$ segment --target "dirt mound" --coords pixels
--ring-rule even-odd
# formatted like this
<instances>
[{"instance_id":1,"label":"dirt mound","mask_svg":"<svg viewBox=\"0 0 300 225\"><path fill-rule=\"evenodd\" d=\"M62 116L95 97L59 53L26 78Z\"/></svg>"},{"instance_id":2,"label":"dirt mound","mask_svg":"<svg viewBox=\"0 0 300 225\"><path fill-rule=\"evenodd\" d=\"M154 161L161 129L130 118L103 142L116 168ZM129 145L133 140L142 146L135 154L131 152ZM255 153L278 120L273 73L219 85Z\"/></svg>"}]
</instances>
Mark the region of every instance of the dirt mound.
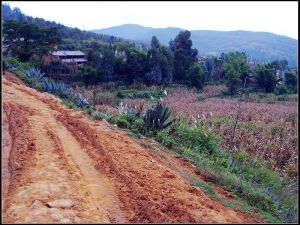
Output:
<instances>
[{"instance_id":1,"label":"dirt mound","mask_svg":"<svg viewBox=\"0 0 300 225\"><path fill-rule=\"evenodd\" d=\"M200 189L190 186L181 176L178 172L164 163L156 156L125 133L112 127L104 121L96 122L91 121L82 113L65 108L56 98L48 94L43 94L22 85L14 83L4 78L3 83L3 103L4 115L3 126L5 147L3 151L5 156L2 165L2 176L6 190L2 198L3 206L3 222L8 223L30 223L34 222L61 223L71 222L75 223L100 222L144 222L229 223L258 222L256 219L230 208L208 198Z\"/></svg>"}]
</instances>

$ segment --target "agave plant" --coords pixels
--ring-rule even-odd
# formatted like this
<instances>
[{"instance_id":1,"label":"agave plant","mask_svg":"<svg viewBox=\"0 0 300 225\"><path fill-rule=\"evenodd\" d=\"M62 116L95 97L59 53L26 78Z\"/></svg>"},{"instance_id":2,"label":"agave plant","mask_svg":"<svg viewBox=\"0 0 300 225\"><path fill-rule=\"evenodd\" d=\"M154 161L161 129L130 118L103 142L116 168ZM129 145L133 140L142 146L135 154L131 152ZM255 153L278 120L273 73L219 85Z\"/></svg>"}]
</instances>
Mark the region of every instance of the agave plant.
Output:
<instances>
[{"instance_id":1,"label":"agave plant","mask_svg":"<svg viewBox=\"0 0 300 225\"><path fill-rule=\"evenodd\" d=\"M17 71L17 67L15 65L8 63L5 64L6 68L4 68L8 71L12 72L16 72Z\"/></svg>"},{"instance_id":2,"label":"agave plant","mask_svg":"<svg viewBox=\"0 0 300 225\"><path fill-rule=\"evenodd\" d=\"M26 77L33 79L37 79L36 80L41 82L44 78L44 75L46 74L42 73L41 72L41 71L37 69L33 68L25 72Z\"/></svg>"},{"instance_id":3,"label":"agave plant","mask_svg":"<svg viewBox=\"0 0 300 225\"><path fill-rule=\"evenodd\" d=\"M74 95L74 97L78 107L82 108L89 105L89 103L87 99L83 97L80 93L76 92Z\"/></svg>"},{"instance_id":4,"label":"agave plant","mask_svg":"<svg viewBox=\"0 0 300 225\"><path fill-rule=\"evenodd\" d=\"M169 126L174 122L172 121L167 122L171 114L169 108L165 106L161 103L158 103L155 107L147 110L143 118L144 121L146 126L151 130L160 130L165 128Z\"/></svg>"}]
</instances>

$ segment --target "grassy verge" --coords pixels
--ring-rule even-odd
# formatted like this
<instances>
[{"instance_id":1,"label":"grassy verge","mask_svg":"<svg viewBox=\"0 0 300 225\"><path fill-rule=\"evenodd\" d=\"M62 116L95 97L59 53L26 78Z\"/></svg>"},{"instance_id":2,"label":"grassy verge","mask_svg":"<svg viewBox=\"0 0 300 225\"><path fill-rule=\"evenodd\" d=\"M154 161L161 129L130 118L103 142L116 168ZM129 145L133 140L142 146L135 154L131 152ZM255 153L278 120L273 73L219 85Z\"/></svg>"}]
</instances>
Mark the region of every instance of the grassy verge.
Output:
<instances>
[{"instance_id":1,"label":"grassy verge","mask_svg":"<svg viewBox=\"0 0 300 225\"><path fill-rule=\"evenodd\" d=\"M235 194L246 202L250 206L258 209L273 222L292 222L296 217L298 212L298 208L296 200L299 194L284 195L290 188L292 182L286 178L283 178L271 170L266 167L256 159L252 157L245 152L239 152L232 156L219 147L219 139L215 134L200 127L196 127L192 128L185 124L176 124L171 128L158 132L155 139L170 149L174 149L186 160L197 166L197 168L205 174L207 180L222 187L226 190ZM196 182L195 184L201 187L214 198L215 197L208 188Z\"/></svg>"}]
</instances>

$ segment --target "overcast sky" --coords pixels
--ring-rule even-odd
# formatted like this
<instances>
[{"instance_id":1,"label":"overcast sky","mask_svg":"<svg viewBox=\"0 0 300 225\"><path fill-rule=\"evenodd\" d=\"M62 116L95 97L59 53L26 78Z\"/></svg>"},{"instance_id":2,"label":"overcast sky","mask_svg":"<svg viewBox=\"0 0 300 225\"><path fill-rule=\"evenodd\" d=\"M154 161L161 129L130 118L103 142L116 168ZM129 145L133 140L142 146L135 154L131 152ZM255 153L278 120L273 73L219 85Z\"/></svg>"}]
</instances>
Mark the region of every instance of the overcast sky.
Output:
<instances>
[{"instance_id":1,"label":"overcast sky","mask_svg":"<svg viewBox=\"0 0 300 225\"><path fill-rule=\"evenodd\" d=\"M49 20L61 23L67 26L88 30L105 28L128 23L140 24L140 25L158 28L171 27L177 27L192 30L218 30L225 31L236 30L265 31L287 36L298 39L298 2L222 2L114 2L110 1L104 2L69 2L40 2L4 1L4 3L9 3L11 7L19 7L24 14Z\"/></svg>"}]
</instances>

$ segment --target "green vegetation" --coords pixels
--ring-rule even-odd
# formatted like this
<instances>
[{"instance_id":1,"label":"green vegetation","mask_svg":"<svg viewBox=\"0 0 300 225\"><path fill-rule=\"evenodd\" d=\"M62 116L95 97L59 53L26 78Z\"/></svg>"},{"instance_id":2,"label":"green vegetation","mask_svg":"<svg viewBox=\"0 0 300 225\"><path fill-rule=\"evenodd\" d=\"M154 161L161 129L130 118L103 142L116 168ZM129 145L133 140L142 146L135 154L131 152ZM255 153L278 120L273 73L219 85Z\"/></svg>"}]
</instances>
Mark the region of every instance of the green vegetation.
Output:
<instances>
[{"instance_id":1,"label":"green vegetation","mask_svg":"<svg viewBox=\"0 0 300 225\"><path fill-rule=\"evenodd\" d=\"M154 84L158 85L163 84L169 84L172 82L173 78L173 56L171 52L167 47L163 46L161 46L158 39L154 36L152 38L151 45L151 49L147 52L148 71L145 75L145 81L149 84L154 85Z\"/></svg>"},{"instance_id":2,"label":"green vegetation","mask_svg":"<svg viewBox=\"0 0 300 225\"><path fill-rule=\"evenodd\" d=\"M262 89L266 91L267 93L272 92L273 92L276 86L277 81L275 68L272 67L271 64L267 64L269 65L259 65L257 69L257 77L256 75L257 83L257 87Z\"/></svg>"},{"instance_id":3,"label":"green vegetation","mask_svg":"<svg viewBox=\"0 0 300 225\"><path fill-rule=\"evenodd\" d=\"M7 64L6 66L8 70L14 73L19 76L21 80L29 86L38 90L48 92L67 100L70 106L74 105L69 102L73 102L77 107L82 108L89 105L88 101L78 92L72 92L69 87L62 82L58 82L48 78L44 76L44 74L40 72L40 70L34 68L32 64L28 63L20 63L17 59L11 58L7 60Z\"/></svg>"},{"instance_id":4,"label":"green vegetation","mask_svg":"<svg viewBox=\"0 0 300 225\"><path fill-rule=\"evenodd\" d=\"M120 98L126 98L137 99L135 98L145 99L158 100L163 97L164 97L163 91L161 90L155 90L151 91L147 90L141 90L129 89L126 89L118 91L116 96Z\"/></svg>"},{"instance_id":5,"label":"green vegetation","mask_svg":"<svg viewBox=\"0 0 300 225\"><path fill-rule=\"evenodd\" d=\"M207 179L211 182L219 185L243 199L251 206L255 207L271 215L277 221L284 217L288 220L287 215L295 214L297 211L297 206L295 202L291 205L291 196L281 196L291 183L286 179L279 177L276 173L265 167L261 161L256 158L251 157L245 152L239 152L234 155L230 155L219 147L219 138L213 133L208 131L201 127L195 127L191 128L185 124L177 124L156 134L156 139L165 146L173 149L177 152L184 158L197 166L205 174Z\"/></svg>"},{"instance_id":6,"label":"green vegetation","mask_svg":"<svg viewBox=\"0 0 300 225\"><path fill-rule=\"evenodd\" d=\"M98 111L94 110L90 115L93 120L100 120L104 119L109 120L110 116L103 112Z\"/></svg>"},{"instance_id":7,"label":"green vegetation","mask_svg":"<svg viewBox=\"0 0 300 225\"><path fill-rule=\"evenodd\" d=\"M34 62L36 58L39 59L42 55L47 53L51 50L53 50L55 45L59 44L61 42L61 38L56 28L52 28L42 29L37 26L36 25L24 22L8 21L3 24L3 32L4 44L9 45L6 53L10 53L14 57L19 58L21 62L27 62L30 60Z\"/></svg>"},{"instance_id":8,"label":"green vegetation","mask_svg":"<svg viewBox=\"0 0 300 225\"><path fill-rule=\"evenodd\" d=\"M284 80L286 85L287 85L289 92L293 93L297 93L298 92L297 87L298 76L298 72L297 71L294 73L289 72L285 74L285 80Z\"/></svg>"},{"instance_id":9,"label":"green vegetation","mask_svg":"<svg viewBox=\"0 0 300 225\"><path fill-rule=\"evenodd\" d=\"M43 69L41 57L46 54L57 46L61 49L71 50L66 43L72 42L76 46L75 50L81 50L86 53L88 62L84 65L79 67L77 76L81 83L85 85L93 85L104 82L116 81L129 85L137 82L149 85L170 85L173 83L181 83L201 90L207 83L218 82L224 83L228 86L229 94L233 95L237 94L239 89L243 86L246 76L247 78L246 86L250 88L254 91L274 92L278 95L292 93L297 93L297 83L298 75L297 71L291 71L286 60L275 60L268 64L258 64L255 69L250 69L247 56L242 52L231 52L221 55L221 57L209 57L203 62L198 62L198 51L192 48L193 44L190 38L191 34L189 31L182 31L166 46L161 45L158 39L154 35L152 38L151 46L148 50L139 48L132 44L121 40L118 42L98 40L91 38L82 39L78 38L74 39L67 38L65 33L60 33L56 26L48 28L43 28L31 23L5 20L3 27L4 43L9 47L5 54L10 57L16 57L23 62L30 62L41 69ZM150 96L141 92L141 95L136 94L138 98L147 98ZM279 71L281 78L276 77ZM255 80L250 82L250 77Z\"/></svg>"},{"instance_id":10,"label":"green vegetation","mask_svg":"<svg viewBox=\"0 0 300 225\"><path fill-rule=\"evenodd\" d=\"M144 122L146 127L149 132L154 132L154 133L159 130L161 130L168 127L169 126L173 123L173 121L169 121L169 118L171 113L167 107L160 103L157 103L154 108L148 109L143 118Z\"/></svg>"},{"instance_id":11,"label":"green vegetation","mask_svg":"<svg viewBox=\"0 0 300 225\"><path fill-rule=\"evenodd\" d=\"M251 156L244 152L239 152L235 154L231 154L227 152L220 147L221 138L214 133L198 125L191 127L183 121L175 123L169 119L171 113L168 108L159 103L147 111L144 118L135 110L130 110L117 116L113 117L84 104L85 101L79 93L73 93L69 92L67 87L46 78L38 71L32 69L31 64L21 63L15 59L10 59L8 65L9 70L13 71L25 82L32 87L37 88L36 84L43 85L43 91L49 91L53 89L47 87L46 83L53 83L55 90L65 90L63 91L55 91L54 94L58 95L68 107L78 110L84 110L92 119L96 120L105 119L116 124L120 127L130 130L133 135L138 137L143 134L153 137L158 141L198 167L198 169L204 173L208 181L221 186L225 189L235 194L246 202L251 206L259 209L274 221L280 221L282 218L286 221L293 221L298 208L294 200L296 198L295 194L284 194L293 188L291 181L286 178L279 177L276 173L265 167L263 162L256 158ZM226 124L230 125L233 121L231 119L222 118L211 121L216 125ZM202 184L196 183L195 185L200 186L213 196L211 189L207 186ZM280 132L276 127L273 132ZM66 96L62 95L65 91Z\"/></svg>"},{"instance_id":12,"label":"green vegetation","mask_svg":"<svg viewBox=\"0 0 300 225\"><path fill-rule=\"evenodd\" d=\"M230 94L236 94L238 89L241 87L245 79L249 74L250 71L249 66L247 63L247 58L245 54L246 53L235 52L233 53L229 53L225 55L224 62L224 76L226 79L226 85L228 86Z\"/></svg>"},{"instance_id":13,"label":"green vegetation","mask_svg":"<svg viewBox=\"0 0 300 225\"><path fill-rule=\"evenodd\" d=\"M53 94L61 98L67 107L77 110L83 110L94 120L105 119L121 128L126 129L134 136L139 137L143 135L154 138L160 143L195 165L202 171L209 182L219 185L236 195L250 206L258 209L273 222L295 222L298 211L296 202L297 196L293 181L285 177L281 177L275 172L267 168L264 162L240 149L235 153L230 153L221 148L221 138L213 132L201 126L198 122L192 127L185 120L177 121L173 120L170 109L158 101L166 96L163 91L163 87L180 85L202 89L207 84L226 84L228 88L228 93L219 92L213 97L236 98L246 79L245 101L267 103L288 100L298 102L297 92L298 72L289 70L286 60L277 60L267 64L259 64L254 68L250 68L246 54L239 52L231 52L223 54L219 57L211 56L202 63L198 62L198 51L192 48L191 33L187 31L181 31L167 46L161 45L158 39L153 35L150 49L139 48L133 44L111 37L97 36L78 30L67 29L58 31L54 28L43 28L30 23L7 21L3 24L4 43L9 45L5 67L9 71L15 73L28 85L40 91L45 91ZM96 89L89 93L87 100L81 92L76 91L63 83L48 78L38 69L40 57L52 49L58 43L60 49L71 50L83 50L87 55L88 63L79 69L78 75L85 86L103 83L100 89ZM93 108L99 105L107 105L116 107L122 99L143 99L155 105L143 112L143 105L135 109L126 107L116 108L122 112L114 116ZM235 121L230 118L212 118L208 123L216 127L226 126L231 128ZM236 126L254 132L259 129L257 124L250 122L239 122ZM193 184L202 188L214 199L220 200L208 185L194 180ZM270 130L273 135L282 136L284 130L280 127L275 126ZM162 85L157 88L146 89L146 85ZM291 124L295 124L296 119L290 118ZM63 39L61 43L58 33L62 35ZM25 17L27 22L34 21ZM105 89L103 82L108 82ZM199 99L204 100L205 96ZM20 12L15 12L20 16Z\"/></svg>"}]
</instances>

